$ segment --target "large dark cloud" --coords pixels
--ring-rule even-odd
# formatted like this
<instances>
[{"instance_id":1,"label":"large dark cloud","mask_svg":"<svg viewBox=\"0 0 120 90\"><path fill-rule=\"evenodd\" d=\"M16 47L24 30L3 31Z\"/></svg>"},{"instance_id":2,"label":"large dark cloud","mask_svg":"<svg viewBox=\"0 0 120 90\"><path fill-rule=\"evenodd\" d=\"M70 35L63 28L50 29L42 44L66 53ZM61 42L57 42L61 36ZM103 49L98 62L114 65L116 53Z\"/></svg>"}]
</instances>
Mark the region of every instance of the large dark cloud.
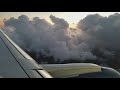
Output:
<instances>
[{"instance_id":1,"label":"large dark cloud","mask_svg":"<svg viewBox=\"0 0 120 90\"><path fill-rule=\"evenodd\" d=\"M92 37L87 40L95 45L100 45L102 48L102 46L106 48L108 48L113 50L118 49L116 50L120 49L120 39L119 41L120 37L120 14L116 13L112 15L111 15L108 17L103 17L98 14L90 15L89 15L79 22L77 27L82 30L82 31L86 33L90 36Z\"/></svg>"},{"instance_id":2,"label":"large dark cloud","mask_svg":"<svg viewBox=\"0 0 120 90\"><path fill-rule=\"evenodd\" d=\"M73 30L69 28L69 24L63 19L58 18L52 15L51 14L50 18L53 23L53 25L52 25L45 20L37 17L33 18L33 20L29 20L28 16L22 15L17 18L19 19L11 18L9 19L4 22L5 25L3 29L4 29L9 36L22 47L25 48L26 48L30 51L31 50L33 50L39 54L40 51L43 55L49 56L53 56L55 60L59 60L58 59L62 61L65 60L74 59L81 60L92 59L96 59L96 55L95 57L91 52L91 49L88 44L84 41L85 39L83 36L83 32L82 34L81 30ZM86 35L85 33L84 35Z\"/></svg>"},{"instance_id":3,"label":"large dark cloud","mask_svg":"<svg viewBox=\"0 0 120 90\"><path fill-rule=\"evenodd\" d=\"M111 60L115 55L115 51L120 51L120 14L116 13L107 17L100 16L99 14L95 14L86 16L84 19L80 20L78 24L77 25L77 29L70 29L69 26L68 22L63 19L50 15L50 18L53 23L53 24L48 23L45 19L41 19L38 17L34 17L32 21L27 17L29 16L22 15L17 18L18 19L13 18L13 17L9 19L4 21L4 26L3 28L6 32L17 44L26 49L30 51L35 51L38 55L39 57L39 52L46 56L53 56L55 60L61 60L59 61L68 60L70 59L84 61L89 59L90 60L104 60L108 59Z\"/></svg>"}]
</instances>

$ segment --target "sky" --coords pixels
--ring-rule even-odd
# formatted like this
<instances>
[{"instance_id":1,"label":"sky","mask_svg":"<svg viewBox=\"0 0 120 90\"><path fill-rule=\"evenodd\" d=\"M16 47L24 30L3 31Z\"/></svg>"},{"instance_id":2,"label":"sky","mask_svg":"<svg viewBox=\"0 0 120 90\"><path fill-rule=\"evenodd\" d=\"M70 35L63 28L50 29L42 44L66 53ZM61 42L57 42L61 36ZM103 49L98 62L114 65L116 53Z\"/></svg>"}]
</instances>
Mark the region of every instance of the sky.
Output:
<instances>
[{"instance_id":1,"label":"sky","mask_svg":"<svg viewBox=\"0 0 120 90\"><path fill-rule=\"evenodd\" d=\"M21 15L26 15L31 19L34 17L38 17L42 19L44 18L45 19L49 22L52 23L49 17L51 15L53 15L59 18L62 18L66 20L71 26L72 27L74 27L76 24L77 23L82 19L88 15L91 14L96 14L97 13L103 16L108 16L115 13L120 13L120 12L0 12L0 27L2 24L2 22L4 18L9 19L11 17L15 17L16 18L20 16Z\"/></svg>"}]
</instances>

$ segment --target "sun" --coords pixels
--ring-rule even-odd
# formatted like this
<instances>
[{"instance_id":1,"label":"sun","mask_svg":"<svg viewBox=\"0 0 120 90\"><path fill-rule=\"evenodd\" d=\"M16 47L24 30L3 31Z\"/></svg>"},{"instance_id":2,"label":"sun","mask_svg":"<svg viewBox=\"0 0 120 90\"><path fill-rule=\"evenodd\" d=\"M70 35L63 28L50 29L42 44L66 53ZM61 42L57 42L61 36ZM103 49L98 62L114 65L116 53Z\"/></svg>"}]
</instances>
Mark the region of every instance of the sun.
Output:
<instances>
[{"instance_id":1,"label":"sun","mask_svg":"<svg viewBox=\"0 0 120 90\"><path fill-rule=\"evenodd\" d=\"M70 24L69 23L69 28L77 29L76 28L77 25L74 23Z\"/></svg>"}]
</instances>

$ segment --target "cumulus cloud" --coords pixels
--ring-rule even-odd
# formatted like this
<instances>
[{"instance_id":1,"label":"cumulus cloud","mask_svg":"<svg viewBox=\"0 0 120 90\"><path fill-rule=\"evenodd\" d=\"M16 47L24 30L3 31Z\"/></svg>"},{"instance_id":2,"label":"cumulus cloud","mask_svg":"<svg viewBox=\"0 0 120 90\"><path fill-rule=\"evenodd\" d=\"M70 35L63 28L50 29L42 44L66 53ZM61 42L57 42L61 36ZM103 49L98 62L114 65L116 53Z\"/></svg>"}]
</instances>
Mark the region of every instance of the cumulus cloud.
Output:
<instances>
[{"instance_id":1,"label":"cumulus cloud","mask_svg":"<svg viewBox=\"0 0 120 90\"><path fill-rule=\"evenodd\" d=\"M56 61L58 60L62 61L72 59L77 60L84 61L88 59L93 60L97 60L103 58L105 58L101 60L106 60L106 57L111 58L114 56L114 51L116 51L120 50L120 39L119 41L120 35L120 14L116 13L107 17L100 16L99 14L95 14L86 16L84 19L80 20L78 24L76 29L73 29L69 28L69 26L68 22L63 19L50 15L50 18L53 23L53 24L48 23L45 19L41 19L38 17L34 17L31 21L28 16L22 15L17 18L18 19L13 18L13 17L9 19L4 21L4 26L3 28L6 32L17 44L26 49L30 51L35 51L39 56L39 52L46 56L53 56ZM100 52L96 51L94 54L94 52L97 48Z\"/></svg>"},{"instance_id":2,"label":"cumulus cloud","mask_svg":"<svg viewBox=\"0 0 120 90\"><path fill-rule=\"evenodd\" d=\"M50 15L50 18L52 22L53 22L55 27L57 28L55 29L67 29L69 25L64 19L60 19L52 15Z\"/></svg>"},{"instance_id":3,"label":"cumulus cloud","mask_svg":"<svg viewBox=\"0 0 120 90\"><path fill-rule=\"evenodd\" d=\"M33 20L29 20L28 16L22 15L17 18L18 19L13 18L13 17L5 21L4 24L5 24L3 29L4 29L11 38L19 45L24 48L26 48L29 50L33 50L39 53L39 52L47 56L53 56L55 60L60 60L60 61L72 59L82 60L91 59L96 59L96 56L92 54L91 49L87 43L87 41L86 41L87 35L83 33L80 32L83 32L79 29L73 30L69 28L69 24L63 19L58 18L52 15L51 14L50 18L53 23L53 25L49 23L44 19L41 19L37 17L34 17ZM86 37L84 37L82 36L86 36Z\"/></svg>"},{"instance_id":4,"label":"cumulus cloud","mask_svg":"<svg viewBox=\"0 0 120 90\"><path fill-rule=\"evenodd\" d=\"M31 21L28 16L22 15L20 16L16 19L12 17L12 18L4 20L4 27L2 28L7 34L9 36L20 46L28 51L35 52L38 58L36 59L40 60L41 56L49 57L51 57L46 60L50 60L54 58L55 60L59 62L59 61L64 62L62 61L69 62L69 60L78 60L81 62L96 62L97 64L101 64L102 62L102 65L107 64L114 65L112 66L117 67L116 64L117 64L119 68L120 52L120 39L119 41L120 35L120 14L116 13L115 14L105 17L101 16L98 14L89 15L84 18L78 22L76 29L73 29L69 28L69 26L68 22L61 18L56 17L50 14L50 18L53 23L53 24L48 23L45 19L42 19L38 17L34 17ZM112 64L116 63L115 64L115 65Z\"/></svg>"},{"instance_id":5,"label":"cumulus cloud","mask_svg":"<svg viewBox=\"0 0 120 90\"><path fill-rule=\"evenodd\" d=\"M80 29L84 32L88 34L91 38L90 38L87 40L95 45L98 45L102 47L108 48L113 50L117 49L116 50L120 49L120 39L119 41L120 35L120 14L116 13L115 14L108 16L110 17L105 17L101 16L98 14L90 15L86 16L82 21L81 19L77 26Z\"/></svg>"}]
</instances>

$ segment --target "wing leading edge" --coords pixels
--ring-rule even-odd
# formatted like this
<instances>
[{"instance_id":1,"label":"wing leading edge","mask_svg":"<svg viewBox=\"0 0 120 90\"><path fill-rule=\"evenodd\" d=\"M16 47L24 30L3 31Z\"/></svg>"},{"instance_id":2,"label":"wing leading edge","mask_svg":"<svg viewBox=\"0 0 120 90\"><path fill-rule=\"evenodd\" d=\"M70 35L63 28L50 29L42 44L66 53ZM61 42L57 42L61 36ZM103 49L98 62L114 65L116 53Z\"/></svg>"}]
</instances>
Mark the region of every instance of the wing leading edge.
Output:
<instances>
[{"instance_id":1,"label":"wing leading edge","mask_svg":"<svg viewBox=\"0 0 120 90\"><path fill-rule=\"evenodd\" d=\"M32 58L25 52L16 44L4 33L6 32L2 32L4 31L0 29L0 76L4 78L52 78L52 76L44 70L41 66L36 63L38 62L34 62L36 61Z\"/></svg>"}]
</instances>

